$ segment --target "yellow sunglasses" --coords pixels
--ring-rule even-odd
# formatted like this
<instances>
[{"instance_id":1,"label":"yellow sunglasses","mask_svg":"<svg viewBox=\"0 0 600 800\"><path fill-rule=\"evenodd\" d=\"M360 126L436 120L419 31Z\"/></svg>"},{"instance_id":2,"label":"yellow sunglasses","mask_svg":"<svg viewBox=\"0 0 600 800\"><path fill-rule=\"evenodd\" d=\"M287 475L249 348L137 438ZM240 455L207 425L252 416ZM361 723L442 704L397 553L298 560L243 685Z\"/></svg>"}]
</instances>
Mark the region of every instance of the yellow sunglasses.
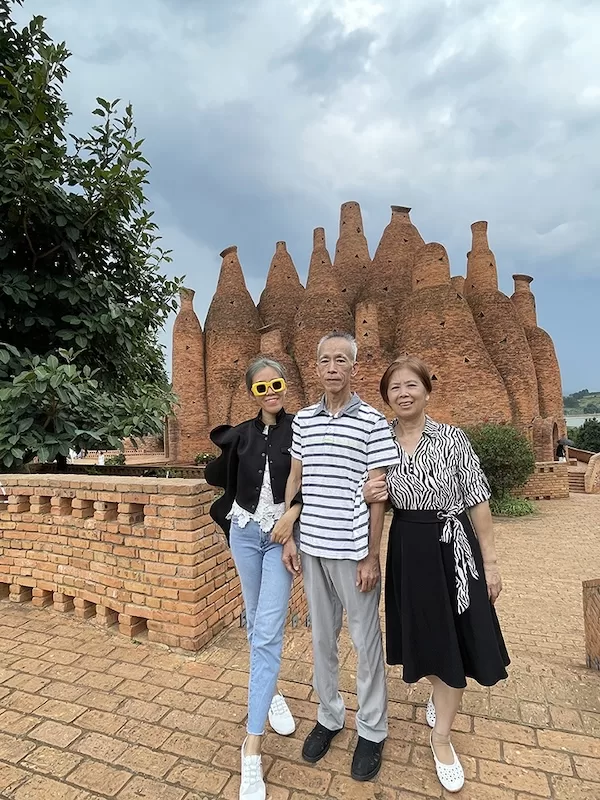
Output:
<instances>
[{"instance_id":1,"label":"yellow sunglasses","mask_svg":"<svg viewBox=\"0 0 600 800\"><path fill-rule=\"evenodd\" d=\"M280 393L286 389L286 383L283 377L279 378L276 378L269 381L259 381L252 384L251 389L252 394L256 397L261 397L266 395L271 388L276 393Z\"/></svg>"}]
</instances>

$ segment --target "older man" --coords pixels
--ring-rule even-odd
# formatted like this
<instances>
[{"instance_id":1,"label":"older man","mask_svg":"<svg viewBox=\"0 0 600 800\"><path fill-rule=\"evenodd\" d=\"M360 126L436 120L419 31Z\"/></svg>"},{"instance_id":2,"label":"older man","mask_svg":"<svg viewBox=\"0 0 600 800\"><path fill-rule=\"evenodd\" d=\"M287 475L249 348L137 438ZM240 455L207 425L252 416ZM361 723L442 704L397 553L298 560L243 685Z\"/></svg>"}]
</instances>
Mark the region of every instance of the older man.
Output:
<instances>
[{"instance_id":1,"label":"older man","mask_svg":"<svg viewBox=\"0 0 600 800\"><path fill-rule=\"evenodd\" d=\"M359 707L356 716L358 739L350 773L355 780L371 780L379 771L383 746L387 733L387 698L379 613L380 581L380 544L385 510L384 503L364 504L362 489L365 478L384 474L386 466L399 463L397 449L384 416L352 393L351 382L357 371L357 345L352 335L334 332L323 337L317 350L317 371L325 393L320 402L301 410L293 421L292 466L286 492L286 501L290 504L298 489L302 489L303 507L300 519L300 547L305 590L311 615L314 661L313 685L320 699L317 724L305 740L302 753L304 760L315 763L326 754L335 735L344 727L345 707L339 688L338 641L345 609L350 635L358 655L357 690ZM284 560L291 571L300 570L295 542L290 538L284 549Z\"/></svg>"}]
</instances>

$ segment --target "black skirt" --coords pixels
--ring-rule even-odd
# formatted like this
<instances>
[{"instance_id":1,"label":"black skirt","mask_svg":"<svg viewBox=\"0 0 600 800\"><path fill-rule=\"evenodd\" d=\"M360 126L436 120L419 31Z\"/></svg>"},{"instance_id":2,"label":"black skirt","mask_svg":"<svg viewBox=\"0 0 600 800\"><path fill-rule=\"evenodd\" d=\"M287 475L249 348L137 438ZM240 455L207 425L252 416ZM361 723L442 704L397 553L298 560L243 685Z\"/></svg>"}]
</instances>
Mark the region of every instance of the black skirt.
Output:
<instances>
[{"instance_id":1,"label":"black skirt","mask_svg":"<svg viewBox=\"0 0 600 800\"><path fill-rule=\"evenodd\" d=\"M495 610L488 597L480 547L467 514L463 513L460 517L473 553L479 578L469 577L470 606L462 613L458 614L455 561L453 544L441 542L443 523L434 511L410 511L394 510L388 545L385 592L386 645L388 664L403 664L403 681L413 683L426 676L435 675L451 687L465 688L467 676L486 686L490 686L507 677L506 667L510 662Z\"/></svg>"}]
</instances>

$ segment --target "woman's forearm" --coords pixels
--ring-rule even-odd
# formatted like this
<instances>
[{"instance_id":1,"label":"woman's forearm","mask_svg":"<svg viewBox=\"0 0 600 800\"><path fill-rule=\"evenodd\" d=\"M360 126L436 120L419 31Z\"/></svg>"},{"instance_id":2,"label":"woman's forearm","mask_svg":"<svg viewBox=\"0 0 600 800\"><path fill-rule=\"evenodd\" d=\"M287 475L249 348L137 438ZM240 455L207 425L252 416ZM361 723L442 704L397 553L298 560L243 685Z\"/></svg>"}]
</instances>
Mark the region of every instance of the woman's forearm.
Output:
<instances>
[{"instance_id":1,"label":"woman's forearm","mask_svg":"<svg viewBox=\"0 0 600 800\"><path fill-rule=\"evenodd\" d=\"M492 517L488 501L475 506L469 509L469 514L480 545L484 564L494 564L497 560L495 546L495 541Z\"/></svg>"}]
</instances>

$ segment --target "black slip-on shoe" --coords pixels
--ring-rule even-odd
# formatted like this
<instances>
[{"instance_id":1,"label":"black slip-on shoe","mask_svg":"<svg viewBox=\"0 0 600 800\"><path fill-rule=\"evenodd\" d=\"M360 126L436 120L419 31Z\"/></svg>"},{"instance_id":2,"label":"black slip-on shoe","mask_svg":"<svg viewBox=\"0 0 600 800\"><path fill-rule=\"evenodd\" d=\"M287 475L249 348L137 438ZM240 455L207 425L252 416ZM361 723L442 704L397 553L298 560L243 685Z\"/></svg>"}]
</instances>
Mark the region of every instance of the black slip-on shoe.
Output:
<instances>
[{"instance_id":1,"label":"black slip-on shoe","mask_svg":"<svg viewBox=\"0 0 600 800\"><path fill-rule=\"evenodd\" d=\"M374 778L380 770L382 758L382 753L385 740L378 742L373 742L364 738L359 736L357 744L354 753L351 769L351 777L358 781L368 781Z\"/></svg>"},{"instance_id":2,"label":"black slip-on shoe","mask_svg":"<svg viewBox=\"0 0 600 800\"><path fill-rule=\"evenodd\" d=\"M308 735L305 740L302 751L302 756L304 760L310 763L315 763L325 756L329 749L332 739L343 729L332 730L328 729L318 722Z\"/></svg>"}]
</instances>

